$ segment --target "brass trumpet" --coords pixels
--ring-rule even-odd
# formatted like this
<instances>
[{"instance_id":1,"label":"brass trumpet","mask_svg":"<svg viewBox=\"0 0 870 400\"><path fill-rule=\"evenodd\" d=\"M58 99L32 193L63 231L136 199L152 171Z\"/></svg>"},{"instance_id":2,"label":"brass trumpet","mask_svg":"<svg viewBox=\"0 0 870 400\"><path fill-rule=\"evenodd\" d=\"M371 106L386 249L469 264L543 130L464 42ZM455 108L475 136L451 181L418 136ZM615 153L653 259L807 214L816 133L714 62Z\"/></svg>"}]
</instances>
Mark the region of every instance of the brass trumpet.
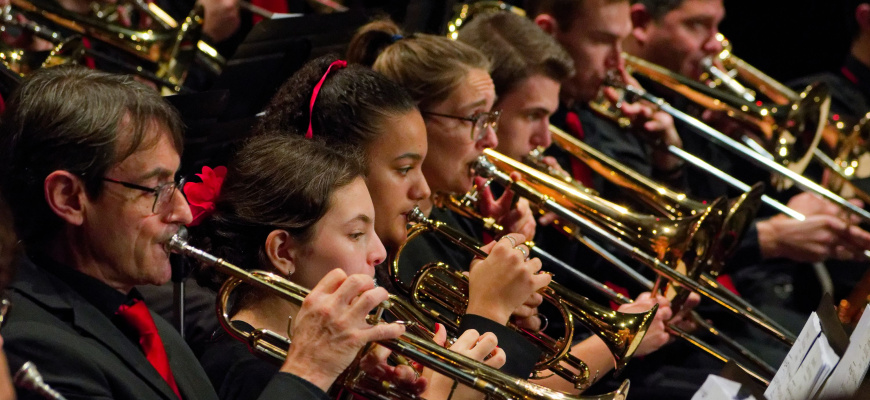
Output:
<instances>
[{"instance_id":1,"label":"brass trumpet","mask_svg":"<svg viewBox=\"0 0 870 400\"><path fill-rule=\"evenodd\" d=\"M530 248L530 255L537 257L551 265L557 265L561 267L561 271L568 273L605 296L610 300L618 304L624 304L634 302L631 298L627 297L556 258L531 241L526 241L525 245ZM499 237L507 233L504 228L489 217L484 217L477 212L473 202L477 193L467 193L460 198L453 195L436 197L436 206L445 207L458 214L471 220L482 224L485 230L495 237ZM694 312L692 316L701 327L720 339L728 346L754 364L761 368L761 374L735 361L735 364L765 386L769 384L769 379L776 372L773 368L752 353L733 339L721 333ZM694 345L700 349L723 362L733 361L728 357L700 339L674 325L668 325L670 333ZM632 267L622 264L615 256L604 250L603 257L620 269ZM652 290L653 283L644 279L637 281L640 285Z\"/></svg>"},{"instance_id":2,"label":"brass trumpet","mask_svg":"<svg viewBox=\"0 0 870 400\"><path fill-rule=\"evenodd\" d=\"M483 155L476 162L473 168L478 175L491 179L520 196L526 198L535 206L554 213L563 221L570 225L571 234L577 232L601 239L614 246L618 250L643 263L659 275L675 284L705 296L788 345L792 345L795 339L793 335L770 318L744 303L739 303L736 299L724 296L716 289L712 289L682 274L647 250L639 248L624 238L614 227L597 223L594 218L579 214L570 204L566 206L564 197L577 195L577 191L571 187L538 171L520 164L515 169L525 176L517 181L512 180L508 174L495 166L492 161L494 151L486 149ZM535 177L530 181L528 177Z\"/></svg>"},{"instance_id":3,"label":"brass trumpet","mask_svg":"<svg viewBox=\"0 0 870 400\"><path fill-rule=\"evenodd\" d=\"M625 381L618 390L598 397L584 397L570 395L533 384L522 379L512 377L486 365L463 356L406 331L400 338L377 342L398 354L421 363L437 372L454 379L458 382L498 399L528 399L551 400L571 399L580 400L623 400L627 394L629 382ZM297 304L301 304L309 290L278 276L262 271L249 272L221 259L189 245L186 240L186 230L183 228L166 243L167 250L196 259L200 263L210 266L238 281L230 285L234 287L243 282ZM264 341L262 331L250 334L230 329L230 334L248 344L252 351L264 354L280 361L286 357L286 349L282 345L288 342ZM339 382L351 391L358 390L362 395L377 398L415 398L401 393L384 393L384 386L360 386L362 372L349 370ZM387 300L378 310L391 310L396 303ZM225 300L230 296L223 292L220 297ZM218 318L226 323L226 316ZM414 321L407 325L416 325ZM222 309L219 303L218 310Z\"/></svg>"},{"instance_id":4,"label":"brass trumpet","mask_svg":"<svg viewBox=\"0 0 870 400\"><path fill-rule=\"evenodd\" d=\"M586 326L606 343L614 358L616 370L622 369L627 364L653 320L657 305L646 313L628 314L617 312L601 306L555 282L551 282L549 286L540 291L545 300L556 306L565 322L565 331L561 338L555 339L541 332L519 331L543 351L544 355L534 368L538 371L549 370L571 382L579 389L585 388L595 381L586 365L578 358L569 353L573 340L574 319ZM451 328L456 329L467 306L468 283L466 277L456 270L442 263L430 263L421 268L410 287L406 288L398 282L398 286L405 288L418 307ZM484 258L488 255L481 250L479 242L442 222L429 219L416 207L408 215L408 221L415 224L409 232L407 241L400 248L393 264L393 276L397 278L401 252L410 241L427 232L435 232L477 257ZM428 305L429 301L449 310L452 316L447 315ZM563 362L582 372L576 373L563 366Z\"/></svg>"}]
</instances>

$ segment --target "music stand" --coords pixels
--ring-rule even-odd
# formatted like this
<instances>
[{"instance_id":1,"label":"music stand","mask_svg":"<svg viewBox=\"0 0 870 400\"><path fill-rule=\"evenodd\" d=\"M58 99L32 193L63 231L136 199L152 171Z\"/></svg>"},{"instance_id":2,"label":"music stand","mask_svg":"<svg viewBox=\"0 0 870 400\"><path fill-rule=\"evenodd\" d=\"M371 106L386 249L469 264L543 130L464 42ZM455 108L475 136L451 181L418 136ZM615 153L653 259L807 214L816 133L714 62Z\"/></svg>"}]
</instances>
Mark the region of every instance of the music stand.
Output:
<instances>
[{"instance_id":1,"label":"music stand","mask_svg":"<svg viewBox=\"0 0 870 400\"><path fill-rule=\"evenodd\" d=\"M228 62L212 89L227 89L230 93L230 103L221 119L234 119L252 116L260 112L283 83L309 59L332 52L343 54L347 44L357 28L366 22L365 16L359 11L351 11L342 13L301 15L295 14L276 14L276 18L260 22L253 28Z\"/></svg>"}]
</instances>

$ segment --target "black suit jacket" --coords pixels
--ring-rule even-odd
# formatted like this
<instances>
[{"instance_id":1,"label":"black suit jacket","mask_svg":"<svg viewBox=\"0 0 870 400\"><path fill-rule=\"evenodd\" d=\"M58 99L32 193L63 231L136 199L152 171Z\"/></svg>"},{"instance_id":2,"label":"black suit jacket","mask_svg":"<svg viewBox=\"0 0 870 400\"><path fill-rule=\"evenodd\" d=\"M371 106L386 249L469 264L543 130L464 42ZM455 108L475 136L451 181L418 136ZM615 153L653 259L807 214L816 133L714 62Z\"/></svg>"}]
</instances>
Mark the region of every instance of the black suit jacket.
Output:
<instances>
[{"instance_id":1,"label":"black suit jacket","mask_svg":"<svg viewBox=\"0 0 870 400\"><path fill-rule=\"evenodd\" d=\"M19 264L16 279L10 286L9 295L12 305L2 332L11 370L15 371L26 361L34 362L48 384L69 399L144 399L177 400L178 398L146 358L140 348L126 337L106 316L59 278L35 265L29 259L23 258ZM180 336L169 323L152 312L157 327L165 348L179 390L184 400L204 399L217 400L217 396L202 368ZM290 374L279 374L270 383L260 398L277 398L279 394L306 393L297 391L299 383ZM19 398L27 398L33 394L19 391Z\"/></svg>"}]
</instances>

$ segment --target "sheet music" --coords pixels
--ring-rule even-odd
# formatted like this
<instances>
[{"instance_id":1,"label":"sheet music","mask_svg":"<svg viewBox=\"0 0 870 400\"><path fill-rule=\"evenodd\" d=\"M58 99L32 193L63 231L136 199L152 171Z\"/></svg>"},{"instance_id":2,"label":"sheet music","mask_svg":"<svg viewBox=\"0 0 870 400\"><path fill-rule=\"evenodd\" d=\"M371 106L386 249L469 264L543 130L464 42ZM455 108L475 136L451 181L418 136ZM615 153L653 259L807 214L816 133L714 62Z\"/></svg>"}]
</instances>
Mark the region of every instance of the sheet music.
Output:
<instances>
[{"instance_id":1,"label":"sheet music","mask_svg":"<svg viewBox=\"0 0 870 400\"><path fill-rule=\"evenodd\" d=\"M738 383L716 375L710 374L707 378L705 382L690 400L733 400L737 399L744 400L755 400L755 397L750 395L747 397L738 397L738 395L741 385Z\"/></svg>"},{"instance_id":2,"label":"sheet music","mask_svg":"<svg viewBox=\"0 0 870 400\"><path fill-rule=\"evenodd\" d=\"M820 395L823 398L844 398L853 396L858 389L866 374L870 365L870 316L870 305L868 305L851 336L849 345L843 357L827 381Z\"/></svg>"},{"instance_id":3,"label":"sheet music","mask_svg":"<svg viewBox=\"0 0 870 400\"><path fill-rule=\"evenodd\" d=\"M790 381L797 371L809 351L817 339L821 334L821 325L817 314L813 312L805 324L792 347L764 393L767 398L772 400L783 399L792 399L795 397L787 397L786 391L790 385Z\"/></svg>"}]
</instances>

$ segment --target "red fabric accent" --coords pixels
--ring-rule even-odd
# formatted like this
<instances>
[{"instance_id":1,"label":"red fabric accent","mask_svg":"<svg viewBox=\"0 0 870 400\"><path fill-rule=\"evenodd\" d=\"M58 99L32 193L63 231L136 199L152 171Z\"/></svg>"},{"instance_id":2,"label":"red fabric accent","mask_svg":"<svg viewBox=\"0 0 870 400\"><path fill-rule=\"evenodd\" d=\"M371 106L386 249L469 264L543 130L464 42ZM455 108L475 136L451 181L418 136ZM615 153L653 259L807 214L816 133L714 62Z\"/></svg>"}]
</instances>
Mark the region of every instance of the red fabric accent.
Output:
<instances>
[{"instance_id":1,"label":"red fabric accent","mask_svg":"<svg viewBox=\"0 0 870 400\"><path fill-rule=\"evenodd\" d=\"M84 58L87 68L92 69L96 69L95 60L91 57L86 55ZM91 49L92 47L90 40L86 37L82 37L82 45L87 49Z\"/></svg>"},{"instance_id":2,"label":"red fabric accent","mask_svg":"<svg viewBox=\"0 0 870 400\"><path fill-rule=\"evenodd\" d=\"M1 95L0 98L0 114L2 114L5 110L6 106L4 98Z\"/></svg>"},{"instance_id":3,"label":"red fabric accent","mask_svg":"<svg viewBox=\"0 0 870 400\"><path fill-rule=\"evenodd\" d=\"M288 5L286 0L252 0L251 4L265 9L275 13L289 13ZM263 18L260 16L255 14L252 19L254 24L259 23Z\"/></svg>"},{"instance_id":4,"label":"red fabric accent","mask_svg":"<svg viewBox=\"0 0 870 400\"><path fill-rule=\"evenodd\" d=\"M148 360L179 398L182 399L180 393L171 370L166 352L161 338L158 333L156 325L147 307L143 301L136 300L132 306L126 305L122 305L117 312L129 325L139 333L140 337L139 342Z\"/></svg>"},{"instance_id":5,"label":"red fabric accent","mask_svg":"<svg viewBox=\"0 0 870 400\"><path fill-rule=\"evenodd\" d=\"M717 282L730 291L736 295L740 297L740 293L737 290L732 280L728 274L721 274L716 278Z\"/></svg>"},{"instance_id":6,"label":"red fabric accent","mask_svg":"<svg viewBox=\"0 0 870 400\"><path fill-rule=\"evenodd\" d=\"M189 226L197 226L206 218L212 214L216 208L215 203L218 197L228 169L222 165L212 169L204 165L201 174L195 174L203 181L200 183L191 182L184 185L183 191L188 201L193 219Z\"/></svg>"},{"instance_id":7,"label":"red fabric accent","mask_svg":"<svg viewBox=\"0 0 870 400\"><path fill-rule=\"evenodd\" d=\"M483 240L482 242L484 245L489 243L493 241L494 239L494 237L488 232L484 231L482 234L482 238Z\"/></svg>"},{"instance_id":8,"label":"red fabric accent","mask_svg":"<svg viewBox=\"0 0 870 400\"><path fill-rule=\"evenodd\" d=\"M570 157L571 171L573 178L585 186L591 188L593 187L592 174L592 170L584 163L574 157ZM571 111L567 113L565 122L570 133L579 140L584 141L585 135L581 122L577 113Z\"/></svg>"},{"instance_id":9,"label":"red fabric accent","mask_svg":"<svg viewBox=\"0 0 870 400\"><path fill-rule=\"evenodd\" d=\"M854 84L858 84L858 80L856 76L848 69L845 66L841 68L841 73L849 80Z\"/></svg>"},{"instance_id":10,"label":"red fabric accent","mask_svg":"<svg viewBox=\"0 0 870 400\"><path fill-rule=\"evenodd\" d=\"M627 289L614 284L611 282L607 281L603 283L614 291L623 295L629 298L631 297ZM620 305L613 301L610 301L610 306L613 310L617 310Z\"/></svg>"},{"instance_id":11,"label":"red fabric accent","mask_svg":"<svg viewBox=\"0 0 870 400\"><path fill-rule=\"evenodd\" d=\"M311 139L313 136L312 124L313 108L318 94L326 78L332 69L333 67L340 68L344 68L347 66L347 62L343 60L336 60L330 64L328 68L320 80L314 88L313 91L310 103L309 122L308 129L305 136L307 139Z\"/></svg>"}]
</instances>

